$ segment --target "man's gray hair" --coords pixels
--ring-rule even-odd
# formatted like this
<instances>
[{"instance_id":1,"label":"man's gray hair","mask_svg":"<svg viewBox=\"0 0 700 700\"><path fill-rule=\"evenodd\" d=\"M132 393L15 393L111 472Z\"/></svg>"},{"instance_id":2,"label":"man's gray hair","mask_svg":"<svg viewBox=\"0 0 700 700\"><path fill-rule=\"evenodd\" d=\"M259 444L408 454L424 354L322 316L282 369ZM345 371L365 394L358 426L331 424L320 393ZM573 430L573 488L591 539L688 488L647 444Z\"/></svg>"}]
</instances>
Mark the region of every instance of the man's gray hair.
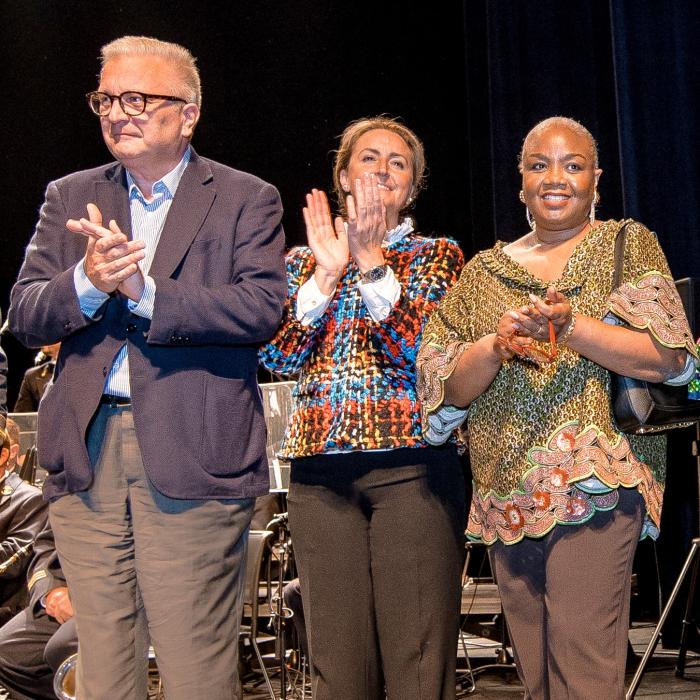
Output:
<instances>
[{"instance_id":1,"label":"man's gray hair","mask_svg":"<svg viewBox=\"0 0 700 700\"><path fill-rule=\"evenodd\" d=\"M201 108L201 85L199 72L196 66L196 60L189 50L178 44L144 36L123 36L101 47L101 70L105 65L109 61L120 56L157 56L173 64L179 71L182 81L179 85L174 85L172 89L174 96L181 97Z\"/></svg>"}]
</instances>

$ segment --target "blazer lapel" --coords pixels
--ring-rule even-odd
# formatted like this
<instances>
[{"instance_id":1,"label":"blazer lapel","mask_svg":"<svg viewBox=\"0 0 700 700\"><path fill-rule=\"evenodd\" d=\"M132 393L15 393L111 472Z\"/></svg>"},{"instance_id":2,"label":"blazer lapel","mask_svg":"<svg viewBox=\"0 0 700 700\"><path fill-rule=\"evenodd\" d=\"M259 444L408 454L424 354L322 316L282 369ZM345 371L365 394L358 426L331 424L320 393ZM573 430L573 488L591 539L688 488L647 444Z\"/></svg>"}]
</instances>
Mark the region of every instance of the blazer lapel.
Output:
<instances>
[{"instance_id":1,"label":"blazer lapel","mask_svg":"<svg viewBox=\"0 0 700 700\"><path fill-rule=\"evenodd\" d=\"M206 218L215 198L216 192L212 180L213 176L209 165L198 157L193 149L190 161L182 176L175 196L167 216L149 273L153 277L170 277L176 270Z\"/></svg>"},{"instance_id":2,"label":"blazer lapel","mask_svg":"<svg viewBox=\"0 0 700 700\"><path fill-rule=\"evenodd\" d=\"M113 170L106 173L106 178L99 180L95 183L95 202L102 214L104 227L108 227L109 221L114 219L123 233L131 240L131 228L129 201L124 167L118 163Z\"/></svg>"}]
</instances>

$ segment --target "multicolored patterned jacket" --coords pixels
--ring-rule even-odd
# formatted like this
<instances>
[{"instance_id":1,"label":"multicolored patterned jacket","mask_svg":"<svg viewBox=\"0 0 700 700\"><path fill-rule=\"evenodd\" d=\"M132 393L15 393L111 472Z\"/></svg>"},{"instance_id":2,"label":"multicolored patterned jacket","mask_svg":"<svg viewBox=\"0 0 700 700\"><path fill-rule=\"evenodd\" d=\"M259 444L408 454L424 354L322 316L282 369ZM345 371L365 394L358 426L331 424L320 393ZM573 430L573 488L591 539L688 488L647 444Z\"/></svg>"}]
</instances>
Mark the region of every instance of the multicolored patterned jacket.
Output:
<instances>
[{"instance_id":1,"label":"multicolored patterned jacket","mask_svg":"<svg viewBox=\"0 0 700 700\"><path fill-rule=\"evenodd\" d=\"M292 419L279 456L288 459L323 453L427 446L421 435L420 410L416 395L416 358L424 323L442 297L457 279L465 261L456 242L445 238L433 239L410 234L384 248L384 257L401 285L401 296L387 318L379 323L372 320L359 292L360 273L353 261L349 263L324 314L310 325L304 326L295 318L297 289L313 275L316 260L308 247L294 248L287 257L289 299L282 324L274 338L260 351L261 362L272 372L282 375L299 375L294 393L295 405Z\"/></svg>"}]
</instances>

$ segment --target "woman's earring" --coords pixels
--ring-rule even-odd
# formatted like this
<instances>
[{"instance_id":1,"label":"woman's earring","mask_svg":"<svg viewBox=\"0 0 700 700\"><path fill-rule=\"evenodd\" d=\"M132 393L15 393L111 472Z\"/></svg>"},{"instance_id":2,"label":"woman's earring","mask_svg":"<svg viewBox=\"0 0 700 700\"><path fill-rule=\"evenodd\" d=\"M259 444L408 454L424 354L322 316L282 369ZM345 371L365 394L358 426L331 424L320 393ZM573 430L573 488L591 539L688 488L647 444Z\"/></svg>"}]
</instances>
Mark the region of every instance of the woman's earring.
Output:
<instances>
[{"instance_id":1,"label":"woman's earring","mask_svg":"<svg viewBox=\"0 0 700 700\"><path fill-rule=\"evenodd\" d=\"M533 232L535 231L536 225L534 220L528 207L526 207L526 219L528 224Z\"/></svg>"},{"instance_id":2,"label":"woman's earring","mask_svg":"<svg viewBox=\"0 0 700 700\"><path fill-rule=\"evenodd\" d=\"M526 204L526 218L527 222L533 232L535 229L535 223L533 218L529 209ZM524 192L522 189L519 193L519 198L522 203L525 204L525 199Z\"/></svg>"},{"instance_id":3,"label":"woman's earring","mask_svg":"<svg viewBox=\"0 0 700 700\"><path fill-rule=\"evenodd\" d=\"M593 198L589 215L589 222L592 229L595 224L595 206L599 203L600 199L599 193L596 188L594 192L594 198Z\"/></svg>"}]
</instances>

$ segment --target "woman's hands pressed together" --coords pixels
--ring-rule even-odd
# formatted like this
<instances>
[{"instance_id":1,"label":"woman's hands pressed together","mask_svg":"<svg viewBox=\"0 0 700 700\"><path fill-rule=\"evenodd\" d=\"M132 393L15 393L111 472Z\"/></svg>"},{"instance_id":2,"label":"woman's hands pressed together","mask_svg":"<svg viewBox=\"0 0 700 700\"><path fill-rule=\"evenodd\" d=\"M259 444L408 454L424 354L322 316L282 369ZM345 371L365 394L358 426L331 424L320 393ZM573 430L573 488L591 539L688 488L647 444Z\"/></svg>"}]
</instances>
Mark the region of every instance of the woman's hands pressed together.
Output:
<instances>
[{"instance_id":1,"label":"woman's hands pressed together","mask_svg":"<svg viewBox=\"0 0 700 700\"><path fill-rule=\"evenodd\" d=\"M378 178L372 173L363 173L362 178L356 178L354 184L355 195L351 194L347 195L346 204L348 215L348 241L351 254L362 274L373 267L384 264L384 258L382 250L382 243L387 232L386 215L386 209L380 193Z\"/></svg>"},{"instance_id":2,"label":"woman's hands pressed together","mask_svg":"<svg viewBox=\"0 0 700 700\"><path fill-rule=\"evenodd\" d=\"M351 256L362 274L373 267L385 264L381 245L387 232L386 209L379 190L378 181L374 174L366 173L355 181L354 194L348 194L346 201L348 216L347 224L339 215L332 220L327 196L323 191L316 189L306 195L306 205L303 210L308 242L316 260L315 278L321 292L328 295L332 293Z\"/></svg>"}]
</instances>

